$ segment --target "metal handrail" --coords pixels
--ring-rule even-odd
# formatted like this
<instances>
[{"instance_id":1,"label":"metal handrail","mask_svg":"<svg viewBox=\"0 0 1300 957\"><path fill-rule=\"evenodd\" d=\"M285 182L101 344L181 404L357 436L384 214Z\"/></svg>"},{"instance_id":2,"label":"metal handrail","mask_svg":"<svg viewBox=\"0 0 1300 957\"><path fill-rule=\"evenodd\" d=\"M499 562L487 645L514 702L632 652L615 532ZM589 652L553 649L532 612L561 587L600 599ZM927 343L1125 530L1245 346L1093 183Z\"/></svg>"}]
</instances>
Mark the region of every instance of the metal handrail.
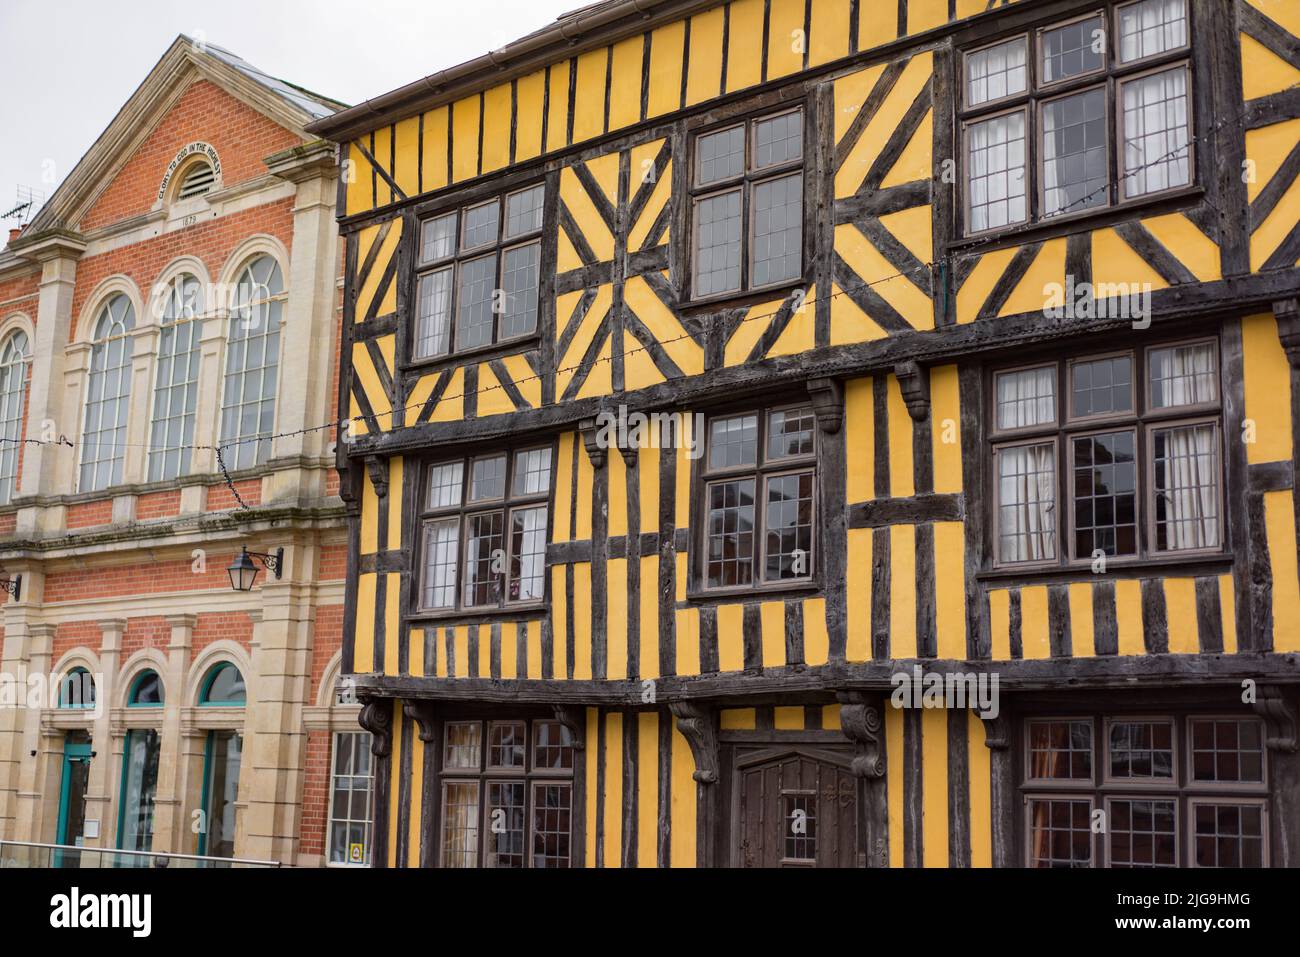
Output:
<instances>
[{"instance_id":1,"label":"metal handrail","mask_svg":"<svg viewBox=\"0 0 1300 957\"><path fill-rule=\"evenodd\" d=\"M281 867L281 862L249 859L229 858L150 851L140 851L80 845L65 845L5 840L0 839L0 853L7 846L39 848L76 853L98 853L153 858L161 858L250 865L277 868Z\"/></svg>"}]
</instances>

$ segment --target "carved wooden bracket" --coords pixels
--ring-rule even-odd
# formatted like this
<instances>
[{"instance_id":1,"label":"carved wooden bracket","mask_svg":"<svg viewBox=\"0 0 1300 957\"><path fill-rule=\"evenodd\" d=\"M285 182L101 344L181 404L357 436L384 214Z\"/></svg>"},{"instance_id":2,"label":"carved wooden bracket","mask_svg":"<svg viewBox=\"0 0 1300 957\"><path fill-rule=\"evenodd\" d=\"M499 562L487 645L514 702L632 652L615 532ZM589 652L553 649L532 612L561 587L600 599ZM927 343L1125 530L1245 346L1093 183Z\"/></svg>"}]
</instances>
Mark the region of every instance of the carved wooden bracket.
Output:
<instances>
[{"instance_id":1,"label":"carved wooden bracket","mask_svg":"<svg viewBox=\"0 0 1300 957\"><path fill-rule=\"evenodd\" d=\"M339 466L340 478L338 488L338 494L347 507L355 506L357 499L353 485L353 473L346 459L341 459L345 464Z\"/></svg>"},{"instance_id":2,"label":"carved wooden bracket","mask_svg":"<svg viewBox=\"0 0 1300 957\"><path fill-rule=\"evenodd\" d=\"M928 378L915 360L909 360L895 365L894 373L899 382L901 393L910 415L917 422L923 421L929 416L930 404Z\"/></svg>"},{"instance_id":3,"label":"carved wooden bracket","mask_svg":"<svg viewBox=\"0 0 1300 957\"><path fill-rule=\"evenodd\" d=\"M1001 713L996 717L990 718L985 718L977 713L983 724L986 738L985 743L990 750L1005 750L1009 748L1011 731L1010 722L1005 714Z\"/></svg>"},{"instance_id":4,"label":"carved wooden bracket","mask_svg":"<svg viewBox=\"0 0 1300 957\"><path fill-rule=\"evenodd\" d=\"M606 460L606 449L599 441L600 430L594 419L584 419L579 424L579 428L586 451L594 469L599 469L605 466Z\"/></svg>"},{"instance_id":5,"label":"carved wooden bracket","mask_svg":"<svg viewBox=\"0 0 1300 957\"><path fill-rule=\"evenodd\" d=\"M1277 324L1280 341L1290 364L1293 368L1300 367L1300 299L1292 298L1273 302L1273 311Z\"/></svg>"},{"instance_id":6,"label":"carved wooden bracket","mask_svg":"<svg viewBox=\"0 0 1300 957\"><path fill-rule=\"evenodd\" d=\"M556 720L569 731L573 750L583 750L585 745L585 719L584 710L580 707L570 705L552 704Z\"/></svg>"},{"instance_id":7,"label":"carved wooden bracket","mask_svg":"<svg viewBox=\"0 0 1300 957\"><path fill-rule=\"evenodd\" d=\"M1264 719L1266 730L1266 744L1269 749L1295 753L1298 749L1296 713L1282 688L1277 686L1259 686L1257 696L1251 707Z\"/></svg>"},{"instance_id":8,"label":"carved wooden bracket","mask_svg":"<svg viewBox=\"0 0 1300 957\"><path fill-rule=\"evenodd\" d=\"M716 711L710 707L690 702L672 702L669 707L676 720L677 729L684 735L691 749L697 769L693 775L695 782L708 785L715 784L719 779L719 763L718 723Z\"/></svg>"},{"instance_id":9,"label":"carved wooden bracket","mask_svg":"<svg viewBox=\"0 0 1300 957\"><path fill-rule=\"evenodd\" d=\"M361 726L372 735L371 753L377 757L388 757L391 749L391 738L393 719L393 703L391 699L364 696L359 698L363 705L358 719Z\"/></svg>"},{"instance_id":10,"label":"carved wooden bracket","mask_svg":"<svg viewBox=\"0 0 1300 957\"><path fill-rule=\"evenodd\" d=\"M838 433L842 427L844 410L843 387L839 380L827 378L815 378L806 382L816 420L823 433L830 434Z\"/></svg>"},{"instance_id":11,"label":"carved wooden bracket","mask_svg":"<svg viewBox=\"0 0 1300 957\"><path fill-rule=\"evenodd\" d=\"M408 700L403 701L403 708L405 716L416 723L421 741L427 743L432 743L436 741L436 707L433 702L424 700Z\"/></svg>"},{"instance_id":12,"label":"carved wooden bracket","mask_svg":"<svg viewBox=\"0 0 1300 957\"><path fill-rule=\"evenodd\" d=\"M372 456L365 459L366 467L377 496L381 498L387 497L389 482L389 472L387 460Z\"/></svg>"},{"instance_id":13,"label":"carved wooden bracket","mask_svg":"<svg viewBox=\"0 0 1300 957\"><path fill-rule=\"evenodd\" d=\"M886 772L884 749L883 715L874 702L869 702L866 695L860 692L840 692L837 697L841 704L840 715L841 727L844 733L856 746L856 754L852 762L852 769L855 775L862 778L883 778Z\"/></svg>"},{"instance_id":14,"label":"carved wooden bracket","mask_svg":"<svg viewBox=\"0 0 1300 957\"><path fill-rule=\"evenodd\" d=\"M637 446L630 444L626 446L620 445L619 450L622 455L626 467L630 469L637 466L639 459L639 450Z\"/></svg>"}]
</instances>

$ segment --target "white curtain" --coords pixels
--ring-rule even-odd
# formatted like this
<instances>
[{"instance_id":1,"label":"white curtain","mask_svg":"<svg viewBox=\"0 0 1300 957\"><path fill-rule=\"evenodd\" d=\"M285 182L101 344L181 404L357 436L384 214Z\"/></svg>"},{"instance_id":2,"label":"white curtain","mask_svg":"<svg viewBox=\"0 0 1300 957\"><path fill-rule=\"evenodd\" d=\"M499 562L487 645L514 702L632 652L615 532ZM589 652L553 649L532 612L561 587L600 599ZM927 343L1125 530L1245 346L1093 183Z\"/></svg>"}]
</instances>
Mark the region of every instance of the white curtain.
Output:
<instances>
[{"instance_id":1,"label":"white curtain","mask_svg":"<svg viewBox=\"0 0 1300 957\"><path fill-rule=\"evenodd\" d=\"M1055 559L1055 525L1054 516L1055 460L1053 444L1046 444L1005 448L999 451L1000 560L1006 563Z\"/></svg>"},{"instance_id":2,"label":"white curtain","mask_svg":"<svg viewBox=\"0 0 1300 957\"><path fill-rule=\"evenodd\" d=\"M1060 184L1058 173L1062 165L1056 162L1059 137L1055 135L1055 111L1049 108L1043 108L1040 114L1042 126L1041 136L1042 156L1042 194L1044 201L1043 215L1051 215L1059 211L1059 207L1064 205L1064 194L1058 195Z\"/></svg>"},{"instance_id":3,"label":"white curtain","mask_svg":"<svg viewBox=\"0 0 1300 957\"><path fill-rule=\"evenodd\" d=\"M1185 68L1179 67L1122 84L1122 99L1126 176L1124 182L1124 195L1136 196L1189 183L1188 168L1189 164L1186 80Z\"/></svg>"},{"instance_id":4,"label":"white curtain","mask_svg":"<svg viewBox=\"0 0 1300 957\"><path fill-rule=\"evenodd\" d=\"M999 429L1011 429L1052 423L1055 419L1055 394L1054 371L1050 366L1034 369L999 374L997 381L997 424Z\"/></svg>"},{"instance_id":5,"label":"white curtain","mask_svg":"<svg viewBox=\"0 0 1300 957\"><path fill-rule=\"evenodd\" d=\"M1217 401L1217 372L1214 346L1211 342L1154 350L1151 354L1151 374L1153 382L1158 384L1158 394L1153 395L1153 405L1158 408L1167 408L1196 405Z\"/></svg>"},{"instance_id":6,"label":"white curtain","mask_svg":"<svg viewBox=\"0 0 1300 957\"><path fill-rule=\"evenodd\" d=\"M1215 427L1208 423L1169 429L1155 438L1166 443L1166 487L1163 492L1165 508L1165 547L1170 550L1210 548L1218 547L1218 520L1217 457L1215 453Z\"/></svg>"}]
</instances>

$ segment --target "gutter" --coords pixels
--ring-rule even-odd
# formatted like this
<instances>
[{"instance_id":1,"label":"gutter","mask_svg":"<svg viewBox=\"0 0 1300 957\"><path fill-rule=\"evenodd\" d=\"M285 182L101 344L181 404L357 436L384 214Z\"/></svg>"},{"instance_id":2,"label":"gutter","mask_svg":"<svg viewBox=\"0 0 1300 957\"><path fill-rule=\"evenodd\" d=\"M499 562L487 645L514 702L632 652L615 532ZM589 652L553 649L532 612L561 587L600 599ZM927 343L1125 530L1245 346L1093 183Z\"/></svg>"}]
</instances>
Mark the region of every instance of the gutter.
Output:
<instances>
[{"instance_id":1,"label":"gutter","mask_svg":"<svg viewBox=\"0 0 1300 957\"><path fill-rule=\"evenodd\" d=\"M547 65L563 50L576 48L580 50L617 37L635 24L638 33L646 28L645 21L683 13L690 9L716 6L721 0L620 0L585 13L580 11L500 49L441 71L307 125L306 132L337 142L345 142L386 122L393 122L453 99L458 95L482 87L487 80L496 80L509 71L523 74L527 68Z\"/></svg>"}]
</instances>

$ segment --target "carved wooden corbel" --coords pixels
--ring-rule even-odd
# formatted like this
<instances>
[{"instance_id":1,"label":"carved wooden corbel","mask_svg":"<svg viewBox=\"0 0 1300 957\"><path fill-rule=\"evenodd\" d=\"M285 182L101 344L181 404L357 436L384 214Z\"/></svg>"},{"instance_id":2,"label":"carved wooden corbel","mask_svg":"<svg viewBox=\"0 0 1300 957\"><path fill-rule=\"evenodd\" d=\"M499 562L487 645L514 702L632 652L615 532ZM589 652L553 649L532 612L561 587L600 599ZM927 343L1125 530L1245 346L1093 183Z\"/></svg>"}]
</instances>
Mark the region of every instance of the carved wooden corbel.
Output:
<instances>
[{"instance_id":1,"label":"carved wooden corbel","mask_svg":"<svg viewBox=\"0 0 1300 957\"><path fill-rule=\"evenodd\" d=\"M841 704L840 717L842 732L855 744L856 752L851 765L854 775L863 778L882 778L886 772L883 733L883 717L878 707L868 701L866 695L860 692L844 692L836 695Z\"/></svg>"},{"instance_id":2,"label":"carved wooden corbel","mask_svg":"<svg viewBox=\"0 0 1300 957\"><path fill-rule=\"evenodd\" d=\"M391 750L391 739L393 719L393 704L392 699L363 696L359 699L363 705L358 718L361 727L372 734L371 753L377 757L388 757Z\"/></svg>"},{"instance_id":3,"label":"carved wooden corbel","mask_svg":"<svg viewBox=\"0 0 1300 957\"><path fill-rule=\"evenodd\" d=\"M919 423L928 417L930 409L928 378L915 360L909 360L895 365L894 373L899 383L902 396L911 417Z\"/></svg>"},{"instance_id":4,"label":"carved wooden corbel","mask_svg":"<svg viewBox=\"0 0 1300 957\"><path fill-rule=\"evenodd\" d=\"M692 776L700 784L712 785L718 781L719 753L717 713L713 708L691 702L672 702L669 707L676 720L677 729L682 733L691 749L697 769Z\"/></svg>"},{"instance_id":5,"label":"carved wooden corbel","mask_svg":"<svg viewBox=\"0 0 1300 957\"><path fill-rule=\"evenodd\" d=\"M844 410L843 387L839 380L828 378L817 378L808 380L807 387L815 416L822 432L826 434L834 434L839 432L842 426Z\"/></svg>"},{"instance_id":6,"label":"carved wooden corbel","mask_svg":"<svg viewBox=\"0 0 1300 957\"><path fill-rule=\"evenodd\" d=\"M389 479L389 472L387 460L372 456L365 459L366 467L372 484L378 497L384 498L388 495Z\"/></svg>"},{"instance_id":7,"label":"carved wooden corbel","mask_svg":"<svg viewBox=\"0 0 1300 957\"><path fill-rule=\"evenodd\" d=\"M1260 686L1257 690L1257 696L1251 707L1264 719L1266 730L1266 744L1269 749L1295 753L1298 749L1296 713L1282 688L1277 686Z\"/></svg>"},{"instance_id":8,"label":"carved wooden corbel","mask_svg":"<svg viewBox=\"0 0 1300 957\"><path fill-rule=\"evenodd\" d=\"M432 743L436 741L436 705L430 701L417 699L413 700L408 699L403 702L404 715L416 723L421 742Z\"/></svg>"},{"instance_id":9,"label":"carved wooden corbel","mask_svg":"<svg viewBox=\"0 0 1300 957\"><path fill-rule=\"evenodd\" d=\"M606 450L599 440L601 430L594 419L584 419L579 424L579 428L586 451L593 468L598 469L604 467L606 460Z\"/></svg>"},{"instance_id":10,"label":"carved wooden corbel","mask_svg":"<svg viewBox=\"0 0 1300 957\"><path fill-rule=\"evenodd\" d=\"M986 747L992 750L1007 750L1010 746L1010 736L1011 732L1010 723L1006 715L1001 713L995 717L986 718L977 713L984 726Z\"/></svg>"},{"instance_id":11,"label":"carved wooden corbel","mask_svg":"<svg viewBox=\"0 0 1300 957\"><path fill-rule=\"evenodd\" d=\"M560 704L553 704L552 708L556 719L570 733L572 749L579 751L584 749L585 743L585 716L582 707Z\"/></svg>"},{"instance_id":12,"label":"carved wooden corbel","mask_svg":"<svg viewBox=\"0 0 1300 957\"><path fill-rule=\"evenodd\" d=\"M1300 367L1300 299L1291 298L1273 302L1273 311L1277 324L1279 338L1292 368Z\"/></svg>"}]
</instances>

